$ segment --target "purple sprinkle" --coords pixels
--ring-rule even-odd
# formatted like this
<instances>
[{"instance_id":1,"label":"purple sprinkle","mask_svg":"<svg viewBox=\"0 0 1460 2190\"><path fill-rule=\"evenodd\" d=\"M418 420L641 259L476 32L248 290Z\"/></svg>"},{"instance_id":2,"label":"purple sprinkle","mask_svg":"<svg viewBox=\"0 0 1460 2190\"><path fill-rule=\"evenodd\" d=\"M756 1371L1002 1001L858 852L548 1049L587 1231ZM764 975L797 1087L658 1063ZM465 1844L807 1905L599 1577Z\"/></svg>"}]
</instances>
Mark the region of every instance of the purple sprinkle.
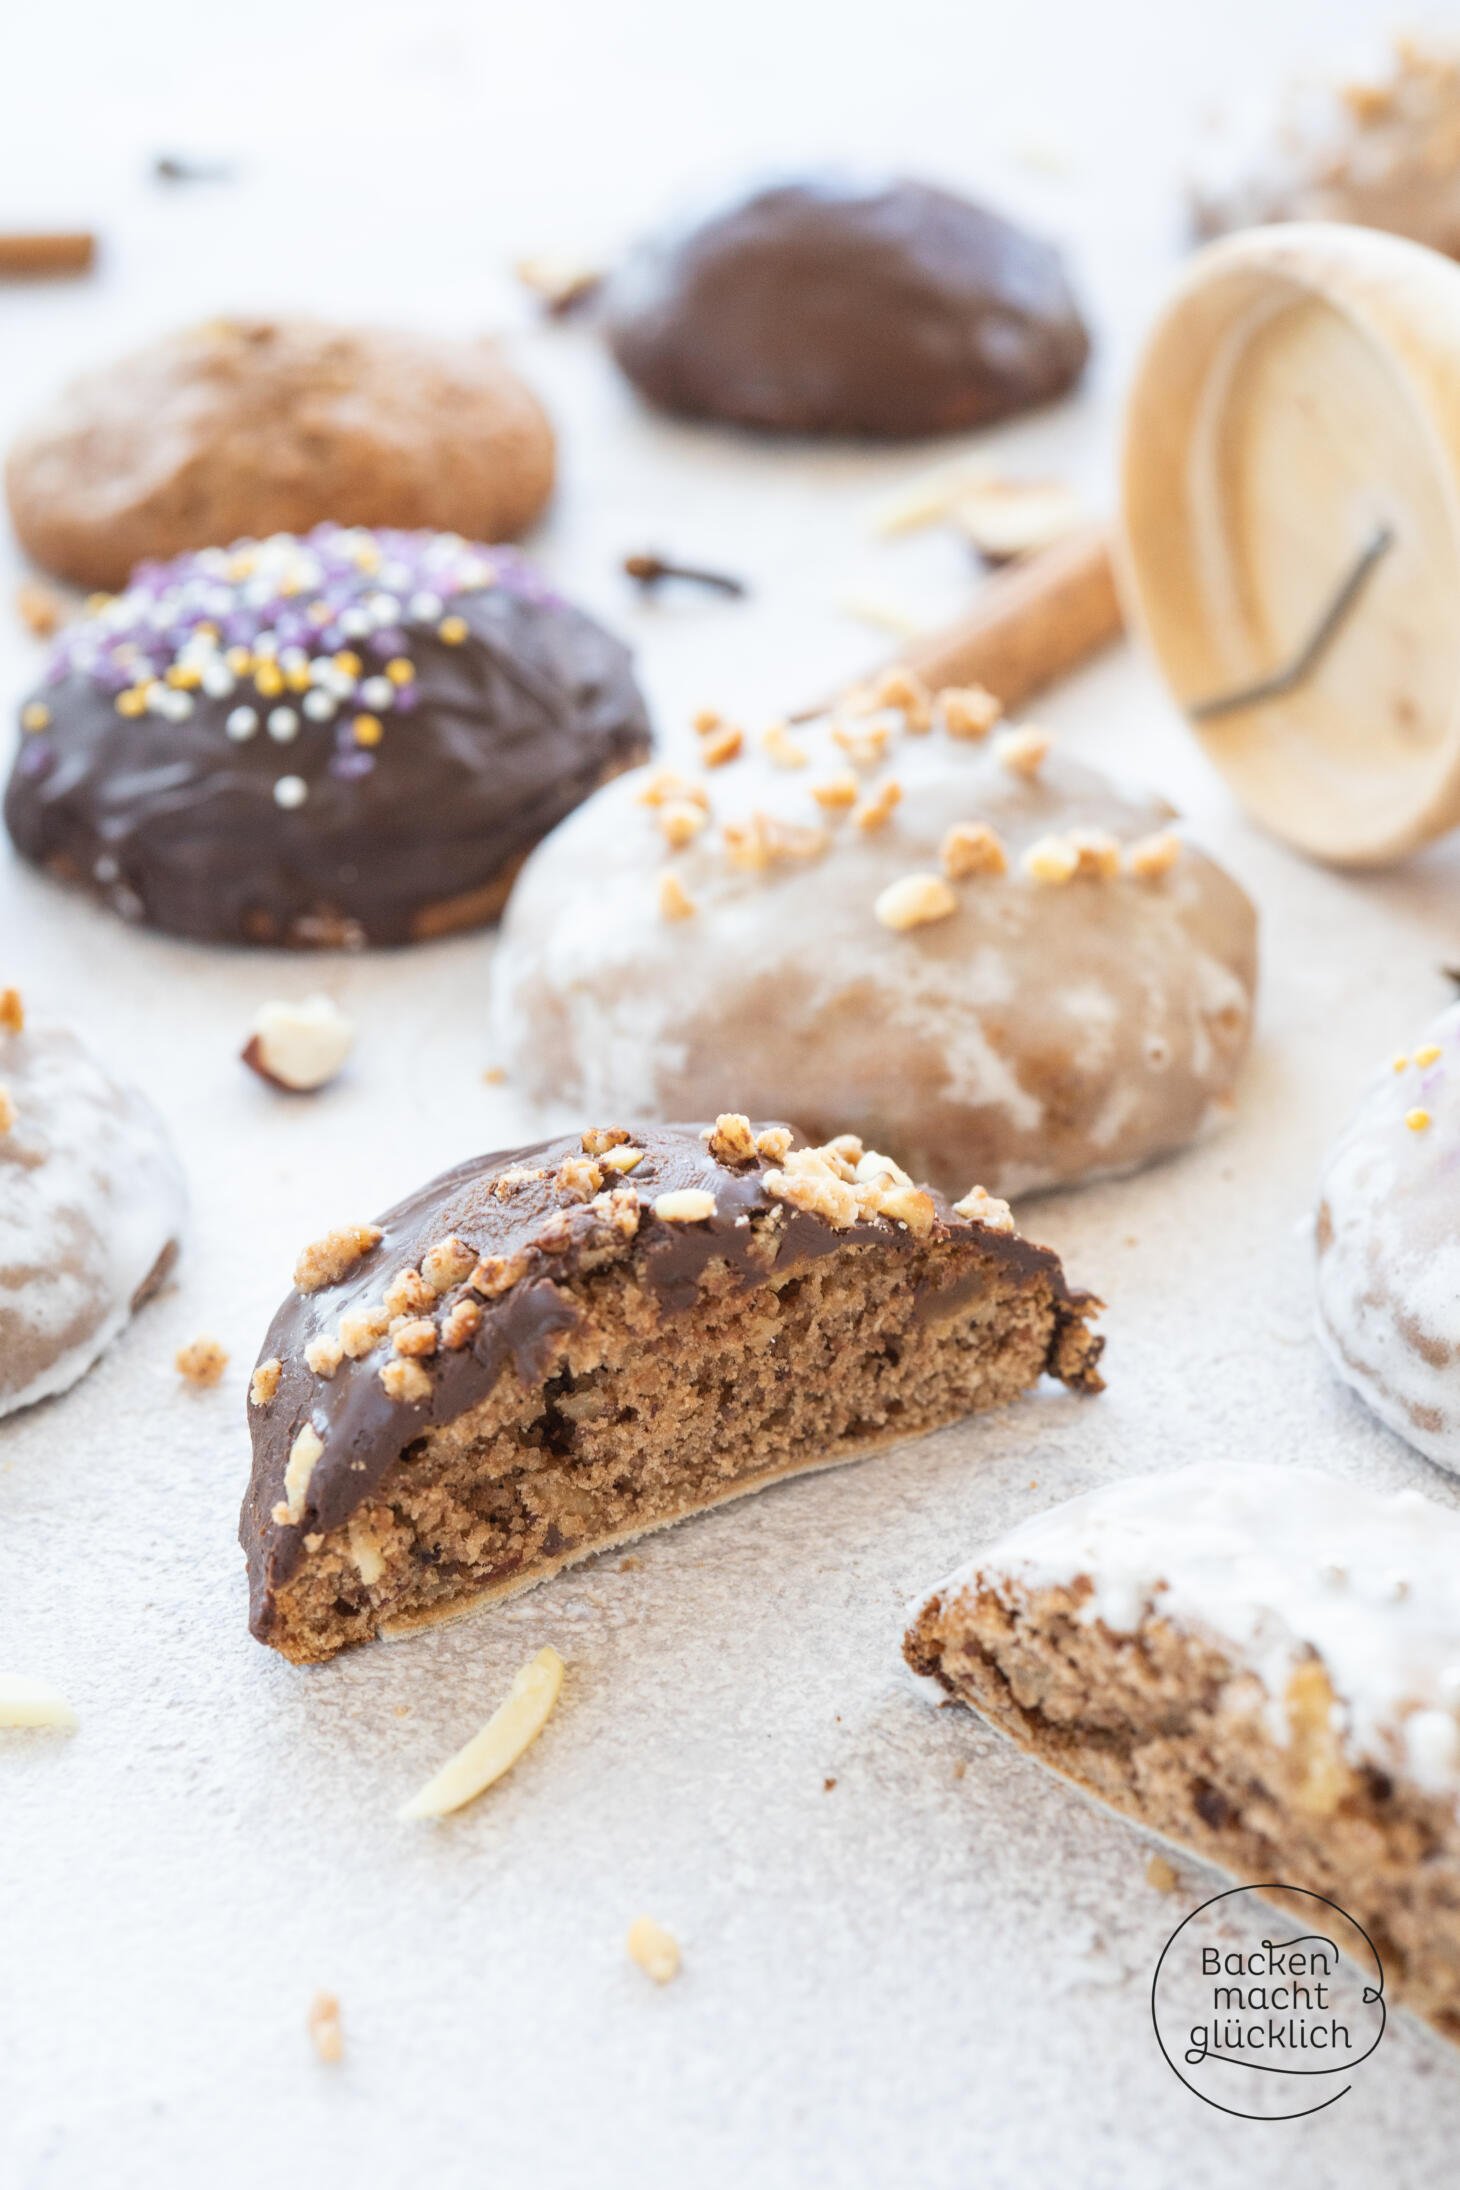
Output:
<instances>
[{"instance_id":1,"label":"purple sprinkle","mask_svg":"<svg viewBox=\"0 0 1460 2190\"><path fill-rule=\"evenodd\" d=\"M329 774L343 780L358 780L372 772L375 762L373 754L360 748L338 752L328 763Z\"/></svg>"}]
</instances>

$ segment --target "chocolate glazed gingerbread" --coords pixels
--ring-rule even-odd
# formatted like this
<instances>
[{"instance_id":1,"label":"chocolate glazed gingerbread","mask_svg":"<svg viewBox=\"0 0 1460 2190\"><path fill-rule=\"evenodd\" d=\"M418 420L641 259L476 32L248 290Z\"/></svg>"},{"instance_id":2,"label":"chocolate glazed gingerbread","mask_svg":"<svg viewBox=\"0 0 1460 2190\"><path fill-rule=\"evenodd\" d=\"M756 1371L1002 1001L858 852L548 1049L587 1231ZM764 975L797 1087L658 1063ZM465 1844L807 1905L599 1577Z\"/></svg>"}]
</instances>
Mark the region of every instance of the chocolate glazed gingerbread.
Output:
<instances>
[{"instance_id":1,"label":"chocolate glazed gingerbread","mask_svg":"<svg viewBox=\"0 0 1460 2190\"><path fill-rule=\"evenodd\" d=\"M766 1186L775 1166L761 1153L735 1166L717 1158L694 1127L634 1128L631 1145L644 1153L622 1185L639 1206L632 1244L615 1243L601 1202L564 1207L557 1181L563 1163L582 1159L583 1141L574 1136L468 1160L396 1206L379 1220L379 1239L351 1262L341 1281L291 1293L271 1323L261 1354L270 1386L266 1403L249 1408L255 1459L239 1528L249 1567L253 1632L268 1640L274 1594L298 1568L310 1538L338 1528L371 1497L388 1470L426 1430L453 1420L486 1397L509 1365L527 1386L539 1382L578 1315L573 1284L622 1253L664 1318L692 1309L710 1265L725 1265L736 1285L749 1288L857 1244L907 1251L921 1244L886 1216L835 1227L817 1214L776 1200ZM436 1352L429 1362L429 1391L408 1404L389 1396L379 1375L389 1342L320 1376L306 1362L306 1349L355 1314L375 1311L396 1273L415 1270L442 1241L459 1242L484 1264L497 1257L520 1273L504 1292L483 1300L470 1344ZM1005 1280L1047 1288L1054 1307L1047 1367L1072 1384L1097 1390L1100 1343L1085 1328L1093 1296L1070 1288L1053 1251L964 1216L934 1194L933 1237L977 1250L925 1304L929 1313L953 1313L991 1264ZM321 1441L297 1522L282 1518L289 1455L306 1424ZM653 1212L660 1195L707 1189L716 1201L714 1217L693 1223L662 1221ZM478 1301L469 1281L449 1286L434 1306L447 1319L458 1297Z\"/></svg>"},{"instance_id":2,"label":"chocolate glazed gingerbread","mask_svg":"<svg viewBox=\"0 0 1460 2190\"><path fill-rule=\"evenodd\" d=\"M913 180L821 175L765 186L639 246L612 279L605 300L608 340L621 367L649 401L667 410L779 431L911 436L979 425L1052 399L1079 379L1090 342L1056 250L987 208Z\"/></svg>"},{"instance_id":3,"label":"chocolate glazed gingerbread","mask_svg":"<svg viewBox=\"0 0 1460 2190\"><path fill-rule=\"evenodd\" d=\"M290 945L399 944L492 918L525 852L595 787L648 752L649 725L626 650L504 549L472 551L489 582L443 593L443 570L424 559L432 535L327 533L257 551L269 571L298 555L320 580L283 575L275 598L249 602L244 580L210 579L201 558L140 569L132 592L63 636L46 682L22 711L23 738L5 800L5 823L23 855L94 891L126 917L205 941ZM409 571L418 590L407 600L380 593L380 554ZM398 611L385 628L353 629L380 598ZM377 544L356 581L340 541ZM158 602L175 621L150 631L145 611ZM335 621L307 628L316 605ZM281 678L277 663L308 656ZM306 644L287 644L302 619Z\"/></svg>"}]
</instances>

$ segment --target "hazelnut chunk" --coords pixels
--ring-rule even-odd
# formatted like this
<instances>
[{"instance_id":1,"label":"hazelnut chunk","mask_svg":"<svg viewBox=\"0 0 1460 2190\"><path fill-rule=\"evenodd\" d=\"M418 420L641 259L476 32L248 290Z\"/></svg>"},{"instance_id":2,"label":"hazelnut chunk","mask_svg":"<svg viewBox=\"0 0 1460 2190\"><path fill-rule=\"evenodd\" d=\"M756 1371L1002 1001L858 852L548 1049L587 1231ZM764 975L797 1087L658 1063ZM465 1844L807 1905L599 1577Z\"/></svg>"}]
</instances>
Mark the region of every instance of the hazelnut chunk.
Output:
<instances>
[{"instance_id":1,"label":"hazelnut chunk","mask_svg":"<svg viewBox=\"0 0 1460 2190\"><path fill-rule=\"evenodd\" d=\"M298 1432L290 1448L283 1481L285 1500L273 1508L273 1519L280 1525L297 1525L303 1518L309 1485L315 1467L324 1450L323 1442L311 1423L306 1421Z\"/></svg>"},{"instance_id":2,"label":"hazelnut chunk","mask_svg":"<svg viewBox=\"0 0 1460 2190\"><path fill-rule=\"evenodd\" d=\"M482 1310L478 1302L468 1298L458 1300L443 1320L441 1328L441 1345L448 1351L462 1350L470 1345L481 1325Z\"/></svg>"},{"instance_id":3,"label":"hazelnut chunk","mask_svg":"<svg viewBox=\"0 0 1460 2190\"><path fill-rule=\"evenodd\" d=\"M175 1356L175 1366L178 1373L185 1381L199 1388L212 1388L220 1382L229 1360L227 1351L213 1337L201 1336L179 1349Z\"/></svg>"},{"instance_id":4,"label":"hazelnut chunk","mask_svg":"<svg viewBox=\"0 0 1460 2190\"><path fill-rule=\"evenodd\" d=\"M789 1128L782 1126L768 1127L756 1137L756 1147L759 1154L772 1163L783 1164L791 1150L794 1136Z\"/></svg>"},{"instance_id":5,"label":"hazelnut chunk","mask_svg":"<svg viewBox=\"0 0 1460 2190\"><path fill-rule=\"evenodd\" d=\"M1079 870L1080 854L1078 847L1068 836L1048 835L1039 839L1025 850L1021 863L1024 871L1032 880L1043 885L1060 886L1072 880Z\"/></svg>"},{"instance_id":6,"label":"hazelnut chunk","mask_svg":"<svg viewBox=\"0 0 1460 2190\"><path fill-rule=\"evenodd\" d=\"M1078 862L1077 875L1103 880L1115 878L1120 873L1121 853L1117 840L1105 831L1077 829L1069 832L1068 840L1076 852Z\"/></svg>"},{"instance_id":7,"label":"hazelnut chunk","mask_svg":"<svg viewBox=\"0 0 1460 2190\"><path fill-rule=\"evenodd\" d=\"M504 1171L492 1184L492 1193L500 1202L512 1198L522 1187L539 1182L548 1175L544 1168L523 1167L517 1166Z\"/></svg>"},{"instance_id":8,"label":"hazelnut chunk","mask_svg":"<svg viewBox=\"0 0 1460 2190\"><path fill-rule=\"evenodd\" d=\"M632 1188L618 1187L598 1199L594 1207L602 1212L607 1229L613 1236L625 1241L633 1239L638 1232L642 1205L638 1195Z\"/></svg>"},{"instance_id":9,"label":"hazelnut chunk","mask_svg":"<svg viewBox=\"0 0 1460 2190\"><path fill-rule=\"evenodd\" d=\"M1002 1232L1013 1232L1015 1228L1013 1216L1008 1203L991 1195L981 1186L976 1185L953 1206L955 1214L980 1223L990 1229Z\"/></svg>"},{"instance_id":10,"label":"hazelnut chunk","mask_svg":"<svg viewBox=\"0 0 1460 2190\"><path fill-rule=\"evenodd\" d=\"M330 1334L321 1333L307 1344L304 1356L306 1364L315 1375L327 1380L332 1378L343 1360L345 1350L341 1340Z\"/></svg>"},{"instance_id":11,"label":"hazelnut chunk","mask_svg":"<svg viewBox=\"0 0 1460 2190\"><path fill-rule=\"evenodd\" d=\"M662 1986L672 1981L679 1972L681 1961L680 1947L674 1936L651 1918L641 1915L629 1928L625 1945L630 1958L655 1984Z\"/></svg>"},{"instance_id":12,"label":"hazelnut chunk","mask_svg":"<svg viewBox=\"0 0 1460 2190\"><path fill-rule=\"evenodd\" d=\"M863 830L870 832L881 828L888 820L903 796L901 786L895 779L889 779L880 788L875 795L863 803L854 815L855 824Z\"/></svg>"},{"instance_id":13,"label":"hazelnut chunk","mask_svg":"<svg viewBox=\"0 0 1460 2190\"><path fill-rule=\"evenodd\" d=\"M980 875L1001 876L1007 872L1007 853L1001 838L993 828L984 823L962 823L953 825L945 834L940 851L943 872L953 881Z\"/></svg>"},{"instance_id":14,"label":"hazelnut chunk","mask_svg":"<svg viewBox=\"0 0 1460 2190\"><path fill-rule=\"evenodd\" d=\"M715 733L724 726L726 718L716 709L707 707L697 710L691 718L691 727L699 738Z\"/></svg>"},{"instance_id":15,"label":"hazelnut chunk","mask_svg":"<svg viewBox=\"0 0 1460 2190\"><path fill-rule=\"evenodd\" d=\"M390 1317L406 1317L422 1315L433 1307L437 1296L435 1290L417 1269L406 1267L397 1273L385 1290L384 1305Z\"/></svg>"},{"instance_id":16,"label":"hazelnut chunk","mask_svg":"<svg viewBox=\"0 0 1460 2190\"><path fill-rule=\"evenodd\" d=\"M709 804L708 793L704 786L682 776L672 769L662 768L652 773L638 794L638 803L655 808L670 802L688 801L707 809Z\"/></svg>"},{"instance_id":17,"label":"hazelnut chunk","mask_svg":"<svg viewBox=\"0 0 1460 2190\"><path fill-rule=\"evenodd\" d=\"M418 1403L429 1398L433 1389L430 1375L417 1360L406 1358L394 1358L384 1364L379 1373L380 1381L388 1397L399 1403Z\"/></svg>"},{"instance_id":18,"label":"hazelnut chunk","mask_svg":"<svg viewBox=\"0 0 1460 2190\"><path fill-rule=\"evenodd\" d=\"M319 2061L334 2065L343 2059L344 2045L339 1999L330 1992L321 1991L315 1995L307 2016L307 2029Z\"/></svg>"},{"instance_id":19,"label":"hazelnut chunk","mask_svg":"<svg viewBox=\"0 0 1460 2190\"><path fill-rule=\"evenodd\" d=\"M860 794L858 780L850 771L842 771L809 786L812 797L824 810L835 812L855 807Z\"/></svg>"},{"instance_id":20,"label":"hazelnut chunk","mask_svg":"<svg viewBox=\"0 0 1460 2190\"><path fill-rule=\"evenodd\" d=\"M1038 775L1051 748L1051 741L1048 734L1031 726L1003 732L995 742L995 755L1000 764L1011 773L1031 779Z\"/></svg>"},{"instance_id":21,"label":"hazelnut chunk","mask_svg":"<svg viewBox=\"0 0 1460 2190\"><path fill-rule=\"evenodd\" d=\"M350 1359L360 1359L370 1352L385 1336L389 1326L389 1316L383 1307L349 1310L340 1318L339 1333L344 1352Z\"/></svg>"},{"instance_id":22,"label":"hazelnut chunk","mask_svg":"<svg viewBox=\"0 0 1460 2190\"><path fill-rule=\"evenodd\" d=\"M574 1230L568 1211L557 1211L548 1217L541 1225L536 1233L535 1242L540 1251L549 1254L566 1253L574 1244Z\"/></svg>"},{"instance_id":23,"label":"hazelnut chunk","mask_svg":"<svg viewBox=\"0 0 1460 2190\"><path fill-rule=\"evenodd\" d=\"M916 1237L924 1237L932 1230L936 1217L936 1206L928 1193L912 1185L886 1184L875 1180L863 1190L865 1207L869 1206L879 1215L904 1224Z\"/></svg>"},{"instance_id":24,"label":"hazelnut chunk","mask_svg":"<svg viewBox=\"0 0 1460 2190\"><path fill-rule=\"evenodd\" d=\"M436 1353L438 1341L436 1325L428 1316L403 1320L393 1331L392 1346L397 1355L414 1359L426 1358Z\"/></svg>"},{"instance_id":25,"label":"hazelnut chunk","mask_svg":"<svg viewBox=\"0 0 1460 2190\"><path fill-rule=\"evenodd\" d=\"M656 817L661 832L670 846L679 849L690 843L705 828L707 817L704 807L688 800L668 800L658 807Z\"/></svg>"},{"instance_id":26,"label":"hazelnut chunk","mask_svg":"<svg viewBox=\"0 0 1460 2190\"><path fill-rule=\"evenodd\" d=\"M339 1283L379 1242L383 1234L376 1225L355 1225L334 1230L306 1248L296 1262L293 1281L300 1292L311 1293Z\"/></svg>"},{"instance_id":27,"label":"hazelnut chunk","mask_svg":"<svg viewBox=\"0 0 1460 2190\"><path fill-rule=\"evenodd\" d=\"M600 1157L630 1141L631 1135L627 1129L619 1127L595 1128L586 1129L581 1137L581 1147L586 1155Z\"/></svg>"},{"instance_id":28,"label":"hazelnut chunk","mask_svg":"<svg viewBox=\"0 0 1460 2190\"><path fill-rule=\"evenodd\" d=\"M597 1163L585 1156L570 1156L563 1161L556 1174L555 1185L560 1194L582 1202L590 1201L602 1188L604 1183L603 1172Z\"/></svg>"},{"instance_id":29,"label":"hazelnut chunk","mask_svg":"<svg viewBox=\"0 0 1460 2190\"><path fill-rule=\"evenodd\" d=\"M0 989L0 1032L19 1033L24 1030L25 1018L23 1003L20 993L14 986Z\"/></svg>"},{"instance_id":30,"label":"hazelnut chunk","mask_svg":"<svg viewBox=\"0 0 1460 2190\"><path fill-rule=\"evenodd\" d=\"M701 738L699 754L704 767L711 768L722 766L739 756L743 748L743 733L739 728L729 724L722 724Z\"/></svg>"},{"instance_id":31,"label":"hazelnut chunk","mask_svg":"<svg viewBox=\"0 0 1460 2190\"><path fill-rule=\"evenodd\" d=\"M763 732L759 741L762 749L775 767L785 769L800 769L807 764L808 756L805 749L794 739L786 722L778 720Z\"/></svg>"},{"instance_id":32,"label":"hazelnut chunk","mask_svg":"<svg viewBox=\"0 0 1460 2190\"><path fill-rule=\"evenodd\" d=\"M861 1212L858 1192L823 1161L820 1150L806 1149L790 1152L784 1169L774 1169L764 1174L765 1190L773 1197L820 1218L837 1229L844 1229L856 1222Z\"/></svg>"},{"instance_id":33,"label":"hazelnut chunk","mask_svg":"<svg viewBox=\"0 0 1460 2190\"><path fill-rule=\"evenodd\" d=\"M277 1357L269 1357L257 1365L252 1375L249 1394L250 1404L256 1407L266 1407L276 1395L282 1374L282 1361Z\"/></svg>"},{"instance_id":34,"label":"hazelnut chunk","mask_svg":"<svg viewBox=\"0 0 1460 2190\"><path fill-rule=\"evenodd\" d=\"M977 684L964 687L950 687L940 693L938 704L944 729L950 737L966 740L983 740L1003 715L1002 704L995 695L982 686Z\"/></svg>"},{"instance_id":35,"label":"hazelnut chunk","mask_svg":"<svg viewBox=\"0 0 1460 2190\"><path fill-rule=\"evenodd\" d=\"M756 1143L747 1118L740 1114L720 1114L706 1136L709 1153L720 1163L733 1166L755 1161L757 1153Z\"/></svg>"},{"instance_id":36,"label":"hazelnut chunk","mask_svg":"<svg viewBox=\"0 0 1460 2190\"><path fill-rule=\"evenodd\" d=\"M353 1047L355 1032L353 1023L329 997L317 993L298 1002L275 1001L265 1004L256 1016L241 1060L269 1083L289 1092L314 1092L336 1078Z\"/></svg>"},{"instance_id":37,"label":"hazelnut chunk","mask_svg":"<svg viewBox=\"0 0 1460 2190\"><path fill-rule=\"evenodd\" d=\"M15 1105L8 1088L0 1084L0 1136L7 1134L14 1128L17 1115Z\"/></svg>"},{"instance_id":38,"label":"hazelnut chunk","mask_svg":"<svg viewBox=\"0 0 1460 2190\"><path fill-rule=\"evenodd\" d=\"M494 1298L509 1290L527 1272L528 1260L524 1253L519 1252L509 1256L494 1255L483 1257L472 1272L468 1281L472 1290L485 1298Z\"/></svg>"},{"instance_id":39,"label":"hazelnut chunk","mask_svg":"<svg viewBox=\"0 0 1460 2190\"><path fill-rule=\"evenodd\" d=\"M655 1215L662 1221L674 1223L688 1223L704 1221L715 1216L717 1206L714 1194L704 1189L679 1189L662 1193L655 1198L653 1205Z\"/></svg>"},{"instance_id":40,"label":"hazelnut chunk","mask_svg":"<svg viewBox=\"0 0 1460 2190\"><path fill-rule=\"evenodd\" d=\"M1127 871L1137 879L1149 881L1159 879L1169 872L1181 854L1181 839L1171 830L1151 834L1131 844L1125 854Z\"/></svg>"},{"instance_id":41,"label":"hazelnut chunk","mask_svg":"<svg viewBox=\"0 0 1460 2190\"><path fill-rule=\"evenodd\" d=\"M697 908L678 875L672 870L668 870L660 877L658 887L658 906L661 917L668 921L677 921L693 917Z\"/></svg>"},{"instance_id":42,"label":"hazelnut chunk","mask_svg":"<svg viewBox=\"0 0 1460 2190\"><path fill-rule=\"evenodd\" d=\"M421 1260L421 1276L436 1294L443 1293L464 1279L474 1266L477 1259L475 1252L455 1234L433 1244Z\"/></svg>"},{"instance_id":43,"label":"hazelnut chunk","mask_svg":"<svg viewBox=\"0 0 1460 2190\"><path fill-rule=\"evenodd\" d=\"M920 735L930 731L933 718L933 697L926 683L915 671L895 665L884 672L872 684L870 696L875 707L893 709L901 713L908 731Z\"/></svg>"},{"instance_id":44,"label":"hazelnut chunk","mask_svg":"<svg viewBox=\"0 0 1460 2190\"><path fill-rule=\"evenodd\" d=\"M872 722L834 722L831 729L832 740L856 767L870 767L880 763L885 756L892 732L885 723Z\"/></svg>"},{"instance_id":45,"label":"hazelnut chunk","mask_svg":"<svg viewBox=\"0 0 1460 2190\"><path fill-rule=\"evenodd\" d=\"M600 1160L602 1170L621 1176L629 1175L645 1158L645 1151L631 1145L626 1145L609 1150Z\"/></svg>"},{"instance_id":46,"label":"hazelnut chunk","mask_svg":"<svg viewBox=\"0 0 1460 2190\"><path fill-rule=\"evenodd\" d=\"M881 891L874 902L875 916L882 925L895 931L902 931L943 920L957 911L958 900L946 881L941 876L930 873L911 873L896 880Z\"/></svg>"},{"instance_id":47,"label":"hazelnut chunk","mask_svg":"<svg viewBox=\"0 0 1460 2190\"><path fill-rule=\"evenodd\" d=\"M883 1180L902 1186L910 1186L914 1183L907 1172L891 1158L877 1151L869 1150L863 1153L856 1165L855 1175L858 1182L864 1185L871 1185Z\"/></svg>"}]
</instances>

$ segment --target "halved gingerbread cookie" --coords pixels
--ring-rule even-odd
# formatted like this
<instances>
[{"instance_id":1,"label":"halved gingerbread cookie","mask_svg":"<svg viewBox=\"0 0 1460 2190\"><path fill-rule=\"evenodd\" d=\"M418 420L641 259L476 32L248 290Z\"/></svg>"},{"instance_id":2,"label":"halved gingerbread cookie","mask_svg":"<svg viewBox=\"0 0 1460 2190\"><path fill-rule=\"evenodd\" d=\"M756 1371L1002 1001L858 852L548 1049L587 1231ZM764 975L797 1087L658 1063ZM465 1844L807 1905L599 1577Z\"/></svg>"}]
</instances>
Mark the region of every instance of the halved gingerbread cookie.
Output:
<instances>
[{"instance_id":1,"label":"halved gingerbread cookie","mask_svg":"<svg viewBox=\"0 0 1460 2190\"><path fill-rule=\"evenodd\" d=\"M1068 1287L1055 1254L1018 1236L1005 1207L976 1190L953 1208L848 1135L820 1148L798 1146L791 1131L723 1114L712 1128L604 1129L462 1164L374 1222L336 1232L305 1251L252 1379L254 1467L240 1528L250 1570L253 1632L299 1662L524 1588L568 1563L796 1472L833 1464L1014 1397L1048 1373L1081 1390L1099 1389L1093 1298Z\"/></svg>"},{"instance_id":2,"label":"halved gingerbread cookie","mask_svg":"<svg viewBox=\"0 0 1460 2190\"><path fill-rule=\"evenodd\" d=\"M42 683L21 711L22 738L5 800L5 821L22 854L92 891L125 917L205 941L304 946L404 943L494 918L521 859L542 834L607 777L645 756L650 730L625 648L553 590L514 550L474 546L457 535L328 527L141 566L128 589L61 633Z\"/></svg>"}]
</instances>

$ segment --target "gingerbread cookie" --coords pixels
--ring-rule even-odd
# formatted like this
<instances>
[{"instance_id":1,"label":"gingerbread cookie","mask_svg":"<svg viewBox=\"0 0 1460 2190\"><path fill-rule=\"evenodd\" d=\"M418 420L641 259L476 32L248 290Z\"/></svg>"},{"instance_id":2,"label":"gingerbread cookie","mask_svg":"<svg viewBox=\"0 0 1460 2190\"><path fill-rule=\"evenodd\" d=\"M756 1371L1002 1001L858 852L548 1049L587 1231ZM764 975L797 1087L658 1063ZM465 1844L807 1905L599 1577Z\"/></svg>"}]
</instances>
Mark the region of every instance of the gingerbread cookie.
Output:
<instances>
[{"instance_id":1,"label":"gingerbread cookie","mask_svg":"<svg viewBox=\"0 0 1460 2190\"><path fill-rule=\"evenodd\" d=\"M539 403L490 342L337 327L309 321L220 320L176 334L77 382L11 448L5 487L17 535L36 562L83 587L124 587L135 564L235 539L305 531L322 522L460 532L472 539L513 539L535 519L551 492L555 460L552 430Z\"/></svg>"},{"instance_id":2,"label":"gingerbread cookie","mask_svg":"<svg viewBox=\"0 0 1460 2190\"><path fill-rule=\"evenodd\" d=\"M622 370L660 409L782 432L917 436L980 425L1050 400L1074 385L1087 361L1089 338L1055 249L982 206L917 181L825 174L759 187L639 245L610 281L604 301L608 339Z\"/></svg>"},{"instance_id":3,"label":"gingerbread cookie","mask_svg":"<svg viewBox=\"0 0 1460 2190\"><path fill-rule=\"evenodd\" d=\"M1256 914L1238 885L1173 827L1169 807L1053 750L1042 732L997 729L987 694L951 691L937 702L901 672L820 722L751 735L708 719L698 769L641 771L603 790L538 849L515 886L493 971L491 1051L526 1095L567 1100L594 1114L672 1118L704 1113L728 1083L760 1114L794 1116L818 1139L845 1125L951 1190L972 1176L1009 1195L1128 1169L1182 1146L1227 1108L1250 1031L1255 971Z\"/></svg>"},{"instance_id":4,"label":"gingerbread cookie","mask_svg":"<svg viewBox=\"0 0 1460 2190\"><path fill-rule=\"evenodd\" d=\"M324 525L303 539L284 535L141 568L131 589L62 631L42 683L21 711L22 738L5 801L5 822L23 855L92 891L123 916L200 940L306 946L406 943L494 918L523 854L588 792L647 752L649 726L624 647L553 592L513 550L477 548L452 534L375 532Z\"/></svg>"}]
</instances>

